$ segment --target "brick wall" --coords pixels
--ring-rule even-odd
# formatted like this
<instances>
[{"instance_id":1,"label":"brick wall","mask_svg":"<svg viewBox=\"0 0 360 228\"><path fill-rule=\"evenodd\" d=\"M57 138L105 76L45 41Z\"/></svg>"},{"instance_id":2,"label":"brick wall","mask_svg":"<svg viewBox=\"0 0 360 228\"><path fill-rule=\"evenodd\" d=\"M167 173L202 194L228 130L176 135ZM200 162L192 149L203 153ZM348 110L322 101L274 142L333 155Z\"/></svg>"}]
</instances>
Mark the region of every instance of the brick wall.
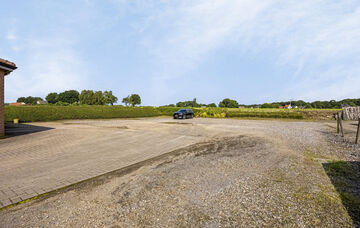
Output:
<instances>
[{"instance_id":1,"label":"brick wall","mask_svg":"<svg viewBox=\"0 0 360 228\"><path fill-rule=\"evenodd\" d=\"M4 71L0 70L0 137L3 137L5 132L4 125Z\"/></svg>"}]
</instances>

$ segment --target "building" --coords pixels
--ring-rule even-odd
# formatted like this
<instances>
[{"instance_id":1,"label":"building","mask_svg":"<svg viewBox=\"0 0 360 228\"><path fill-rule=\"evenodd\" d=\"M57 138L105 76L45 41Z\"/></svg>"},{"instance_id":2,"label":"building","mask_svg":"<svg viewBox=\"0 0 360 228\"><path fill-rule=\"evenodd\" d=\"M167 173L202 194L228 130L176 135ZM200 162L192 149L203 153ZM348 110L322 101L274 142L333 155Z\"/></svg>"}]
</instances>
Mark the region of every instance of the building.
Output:
<instances>
[{"instance_id":1,"label":"building","mask_svg":"<svg viewBox=\"0 0 360 228\"><path fill-rule=\"evenodd\" d=\"M13 102L15 103L10 103L9 106L23 106L27 105L23 102Z\"/></svg>"},{"instance_id":2,"label":"building","mask_svg":"<svg viewBox=\"0 0 360 228\"><path fill-rule=\"evenodd\" d=\"M279 106L280 109L290 109L294 108L290 105L292 104L287 104L289 105Z\"/></svg>"},{"instance_id":3,"label":"building","mask_svg":"<svg viewBox=\"0 0 360 228\"><path fill-rule=\"evenodd\" d=\"M48 104L48 102L43 100L39 100L35 103L40 104Z\"/></svg>"},{"instance_id":4,"label":"building","mask_svg":"<svg viewBox=\"0 0 360 228\"><path fill-rule=\"evenodd\" d=\"M18 68L16 66L15 64L11 62L0 58L0 137L3 137L5 134L5 130L4 121L5 117L4 98L4 88L5 90L4 82L5 76L9 74L14 70Z\"/></svg>"}]
</instances>

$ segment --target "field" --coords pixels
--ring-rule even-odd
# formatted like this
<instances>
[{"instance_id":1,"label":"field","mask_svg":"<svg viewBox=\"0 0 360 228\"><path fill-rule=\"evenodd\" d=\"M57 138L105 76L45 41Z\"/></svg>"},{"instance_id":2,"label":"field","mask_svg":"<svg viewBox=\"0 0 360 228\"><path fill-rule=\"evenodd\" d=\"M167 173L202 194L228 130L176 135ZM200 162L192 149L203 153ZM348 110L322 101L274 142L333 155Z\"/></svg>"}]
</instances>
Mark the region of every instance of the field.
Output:
<instances>
[{"instance_id":1,"label":"field","mask_svg":"<svg viewBox=\"0 0 360 228\"><path fill-rule=\"evenodd\" d=\"M167 116L171 116L173 112L181 109L177 107L135 107L113 106L60 106L40 105L38 106L23 106L19 107L9 106L5 106L5 122L11 122L16 118L23 122L51 121L69 119L97 119L120 118L133 118L144 117ZM328 120L334 118L334 113L341 110L333 109L261 109L256 109L244 108L240 109L216 108L193 108L196 117L213 118L275 118L298 119Z\"/></svg>"}]
</instances>

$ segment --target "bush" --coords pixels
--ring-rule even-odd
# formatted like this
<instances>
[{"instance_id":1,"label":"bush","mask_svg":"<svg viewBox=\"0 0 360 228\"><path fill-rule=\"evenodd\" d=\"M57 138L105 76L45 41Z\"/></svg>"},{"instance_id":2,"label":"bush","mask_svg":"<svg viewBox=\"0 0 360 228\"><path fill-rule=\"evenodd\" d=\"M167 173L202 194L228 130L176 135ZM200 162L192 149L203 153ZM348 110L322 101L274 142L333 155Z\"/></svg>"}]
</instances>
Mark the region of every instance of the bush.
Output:
<instances>
[{"instance_id":1,"label":"bush","mask_svg":"<svg viewBox=\"0 0 360 228\"><path fill-rule=\"evenodd\" d=\"M200 117L204 117L221 118L225 118L227 115L227 109L219 108L204 108L195 113L195 116Z\"/></svg>"}]
</instances>

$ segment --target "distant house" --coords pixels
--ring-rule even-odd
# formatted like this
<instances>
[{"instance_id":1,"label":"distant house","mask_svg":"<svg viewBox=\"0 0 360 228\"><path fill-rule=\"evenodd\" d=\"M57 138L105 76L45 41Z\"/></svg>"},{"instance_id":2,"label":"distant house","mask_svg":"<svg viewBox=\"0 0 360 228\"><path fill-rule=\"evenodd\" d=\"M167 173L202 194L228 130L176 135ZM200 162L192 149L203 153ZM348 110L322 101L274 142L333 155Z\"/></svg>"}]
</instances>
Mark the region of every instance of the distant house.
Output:
<instances>
[{"instance_id":1,"label":"distant house","mask_svg":"<svg viewBox=\"0 0 360 228\"><path fill-rule=\"evenodd\" d=\"M294 108L290 105L292 104L288 104L288 105L281 106L278 108L283 109L290 109Z\"/></svg>"},{"instance_id":2,"label":"distant house","mask_svg":"<svg viewBox=\"0 0 360 228\"><path fill-rule=\"evenodd\" d=\"M23 102L13 102L15 103L10 103L9 106L22 106L27 105Z\"/></svg>"},{"instance_id":3,"label":"distant house","mask_svg":"<svg viewBox=\"0 0 360 228\"><path fill-rule=\"evenodd\" d=\"M247 108L244 106L239 106L239 108Z\"/></svg>"},{"instance_id":4,"label":"distant house","mask_svg":"<svg viewBox=\"0 0 360 228\"><path fill-rule=\"evenodd\" d=\"M40 104L48 104L48 102L43 100L39 100L35 103Z\"/></svg>"}]
</instances>

